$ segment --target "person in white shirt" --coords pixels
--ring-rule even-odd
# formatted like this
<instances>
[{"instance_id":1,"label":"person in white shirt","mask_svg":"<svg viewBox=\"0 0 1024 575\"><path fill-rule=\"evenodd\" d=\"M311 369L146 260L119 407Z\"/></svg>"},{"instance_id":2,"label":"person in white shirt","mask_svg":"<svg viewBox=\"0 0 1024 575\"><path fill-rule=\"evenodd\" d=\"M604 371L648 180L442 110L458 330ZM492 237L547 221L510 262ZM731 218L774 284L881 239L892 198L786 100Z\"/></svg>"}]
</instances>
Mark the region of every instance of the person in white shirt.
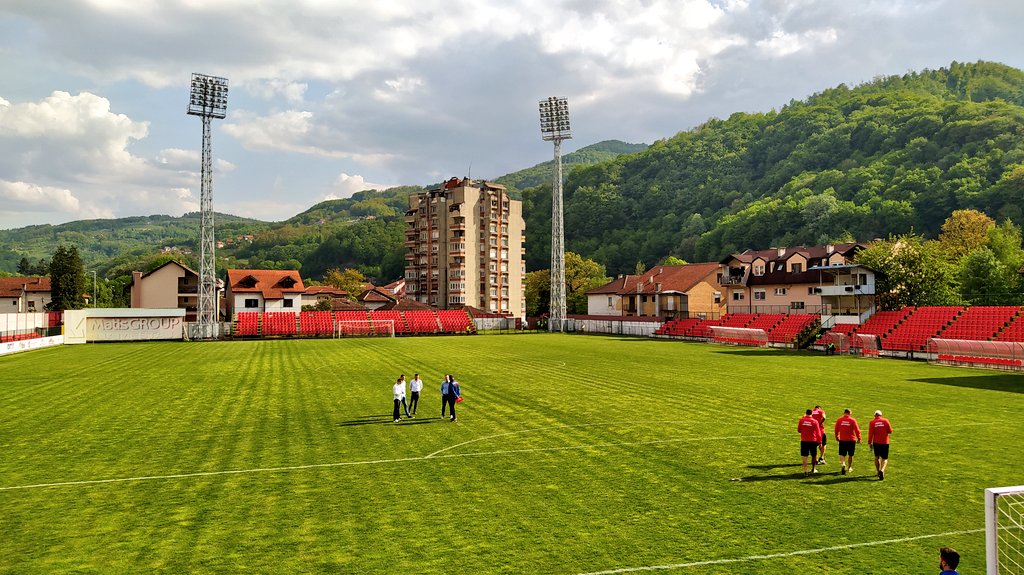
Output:
<instances>
[{"instance_id":1,"label":"person in white shirt","mask_svg":"<svg viewBox=\"0 0 1024 575\"><path fill-rule=\"evenodd\" d=\"M398 378L393 386L393 397L394 403L393 418L395 424L401 421L399 408L405 401L406 389L404 380L402 378Z\"/></svg>"},{"instance_id":2,"label":"person in white shirt","mask_svg":"<svg viewBox=\"0 0 1024 575\"><path fill-rule=\"evenodd\" d=\"M407 402L405 391L406 381L404 374L401 374L399 378L403 387L403 390L401 404L405 412L406 418L412 418L410 411L409 406Z\"/></svg>"},{"instance_id":3,"label":"person in white shirt","mask_svg":"<svg viewBox=\"0 0 1024 575\"><path fill-rule=\"evenodd\" d=\"M419 376L418 372L410 382L410 397L409 402L413 416L416 414L418 405L419 396L423 386L423 383Z\"/></svg>"}]
</instances>

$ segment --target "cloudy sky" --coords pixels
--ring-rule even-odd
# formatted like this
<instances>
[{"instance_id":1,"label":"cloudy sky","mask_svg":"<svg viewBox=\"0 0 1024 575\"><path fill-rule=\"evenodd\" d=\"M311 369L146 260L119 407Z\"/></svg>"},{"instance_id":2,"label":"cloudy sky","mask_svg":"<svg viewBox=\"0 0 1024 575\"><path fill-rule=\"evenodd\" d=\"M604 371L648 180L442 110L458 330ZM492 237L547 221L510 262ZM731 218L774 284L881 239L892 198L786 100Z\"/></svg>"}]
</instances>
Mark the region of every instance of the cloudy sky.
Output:
<instances>
[{"instance_id":1,"label":"cloudy sky","mask_svg":"<svg viewBox=\"0 0 1024 575\"><path fill-rule=\"evenodd\" d=\"M155 0L1 0L0 5L0 229L72 220L192 212L199 208L201 123L185 113L191 72L229 77L231 86L227 119L213 121L214 206L217 211L275 221L287 218L325 199L345 197L359 190L403 184L426 185L454 176L495 177L550 159L551 145L540 140L536 102L551 95L569 97L574 136L563 152L607 139L649 143L735 111L767 111L839 83L858 84L877 76L945 66L954 61L990 60L1024 68L1020 26L1024 21L1022 0Z\"/></svg>"}]
</instances>

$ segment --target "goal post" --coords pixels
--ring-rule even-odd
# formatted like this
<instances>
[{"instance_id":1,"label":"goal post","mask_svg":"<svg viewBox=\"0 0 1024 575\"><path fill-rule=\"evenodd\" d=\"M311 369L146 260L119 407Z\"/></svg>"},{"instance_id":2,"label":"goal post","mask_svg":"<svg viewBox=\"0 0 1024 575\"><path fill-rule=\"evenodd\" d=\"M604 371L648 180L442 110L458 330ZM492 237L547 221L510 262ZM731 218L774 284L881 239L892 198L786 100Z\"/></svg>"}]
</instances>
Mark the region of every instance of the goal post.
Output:
<instances>
[{"instance_id":1,"label":"goal post","mask_svg":"<svg viewBox=\"0 0 1024 575\"><path fill-rule=\"evenodd\" d=\"M986 560L986 575L1024 575L1024 485L1010 487L991 488L985 489Z\"/></svg>"},{"instance_id":2,"label":"goal post","mask_svg":"<svg viewBox=\"0 0 1024 575\"><path fill-rule=\"evenodd\" d=\"M334 326L334 338L353 337L395 337L395 320L337 320Z\"/></svg>"}]
</instances>

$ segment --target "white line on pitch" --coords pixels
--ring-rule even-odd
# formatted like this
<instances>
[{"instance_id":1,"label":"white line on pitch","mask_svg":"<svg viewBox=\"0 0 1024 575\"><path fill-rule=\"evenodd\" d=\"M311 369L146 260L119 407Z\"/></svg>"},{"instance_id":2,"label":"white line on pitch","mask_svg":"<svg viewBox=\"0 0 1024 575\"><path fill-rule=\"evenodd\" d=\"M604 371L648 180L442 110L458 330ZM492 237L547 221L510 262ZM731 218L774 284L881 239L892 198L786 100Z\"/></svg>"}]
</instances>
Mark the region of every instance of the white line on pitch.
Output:
<instances>
[{"instance_id":1,"label":"white line on pitch","mask_svg":"<svg viewBox=\"0 0 1024 575\"><path fill-rule=\"evenodd\" d=\"M363 465L374 465L394 463L424 461L430 459L439 459L493 455L499 455L598 448L647 445L682 442L701 441L760 439L765 436L744 435L730 436L679 438L633 442L620 442L539 448L530 448L469 453L443 454L443 450L424 456L388 459L341 462L233 470L183 473L175 474L43 483L0 487L0 492L7 491L43 488L105 484L177 479L290 471ZM1000 423L978 423L959 425L996 425ZM943 426L921 426L925 427L945 427Z\"/></svg>"},{"instance_id":2,"label":"white line on pitch","mask_svg":"<svg viewBox=\"0 0 1024 575\"><path fill-rule=\"evenodd\" d=\"M624 568L578 574L580 575L612 575L637 572L688 568L692 567L747 562L813 554L871 546L877 546L933 538L954 536L984 532L984 528L924 535L902 538L833 546L820 548L734 558L727 558L684 563L650 566Z\"/></svg>"}]
</instances>

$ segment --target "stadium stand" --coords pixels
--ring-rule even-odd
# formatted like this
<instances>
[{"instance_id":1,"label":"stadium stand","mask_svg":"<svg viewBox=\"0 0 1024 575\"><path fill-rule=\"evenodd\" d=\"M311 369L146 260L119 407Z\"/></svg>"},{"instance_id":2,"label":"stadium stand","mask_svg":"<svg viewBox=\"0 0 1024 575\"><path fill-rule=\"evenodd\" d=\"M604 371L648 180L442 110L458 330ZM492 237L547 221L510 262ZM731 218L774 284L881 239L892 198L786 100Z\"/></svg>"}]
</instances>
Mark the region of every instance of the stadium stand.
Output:
<instances>
[{"instance_id":1,"label":"stadium stand","mask_svg":"<svg viewBox=\"0 0 1024 575\"><path fill-rule=\"evenodd\" d=\"M472 320L467 312L463 310L438 310L437 314L441 327L443 333L465 333L474 331Z\"/></svg>"},{"instance_id":2,"label":"stadium stand","mask_svg":"<svg viewBox=\"0 0 1024 575\"><path fill-rule=\"evenodd\" d=\"M725 327L746 327L756 318L757 314L739 313L734 314L727 314L722 317L718 325Z\"/></svg>"},{"instance_id":3,"label":"stadium stand","mask_svg":"<svg viewBox=\"0 0 1024 575\"><path fill-rule=\"evenodd\" d=\"M271 335L295 335L297 332L297 315L293 312L264 312L262 319L262 335L266 336Z\"/></svg>"},{"instance_id":4,"label":"stadium stand","mask_svg":"<svg viewBox=\"0 0 1024 575\"><path fill-rule=\"evenodd\" d=\"M687 335L686 331L691 329L701 323L702 320L698 318L680 318L668 321L655 331L655 335L678 336L683 336Z\"/></svg>"},{"instance_id":5,"label":"stadium stand","mask_svg":"<svg viewBox=\"0 0 1024 575\"><path fill-rule=\"evenodd\" d=\"M409 329L412 333L423 334L433 334L439 332L441 328L437 316L433 310L407 310L401 313L403 313L408 325Z\"/></svg>"},{"instance_id":6,"label":"stadium stand","mask_svg":"<svg viewBox=\"0 0 1024 575\"><path fill-rule=\"evenodd\" d=\"M332 335L334 332L334 323L331 311L302 311L299 317L300 333L304 335Z\"/></svg>"},{"instance_id":7,"label":"stadium stand","mask_svg":"<svg viewBox=\"0 0 1024 575\"><path fill-rule=\"evenodd\" d=\"M238 312L236 316L234 324L235 330L235 334L243 337L248 336L256 336L260 335L259 322L259 312Z\"/></svg>"},{"instance_id":8,"label":"stadium stand","mask_svg":"<svg viewBox=\"0 0 1024 575\"><path fill-rule=\"evenodd\" d=\"M1020 307L1010 306L975 306L967 308L965 312L956 318L952 325L942 332L940 337L947 339L978 340L988 340L993 338L1015 317L1020 313Z\"/></svg>"},{"instance_id":9,"label":"stadium stand","mask_svg":"<svg viewBox=\"0 0 1024 575\"><path fill-rule=\"evenodd\" d=\"M882 349L897 351L923 351L929 338L938 336L965 308L950 306L936 306L934 307L922 307L914 309L886 336L882 337Z\"/></svg>"},{"instance_id":10,"label":"stadium stand","mask_svg":"<svg viewBox=\"0 0 1024 575\"><path fill-rule=\"evenodd\" d=\"M378 324L384 322L393 322L395 335L400 334L409 333L410 331L401 312L396 310L370 310L368 314L371 322Z\"/></svg>"},{"instance_id":11,"label":"stadium stand","mask_svg":"<svg viewBox=\"0 0 1024 575\"><path fill-rule=\"evenodd\" d=\"M1024 342L1024 315L1019 314L1020 308L1012 308L1019 312L1011 318L1008 325L997 333L995 339L998 341L1005 341Z\"/></svg>"},{"instance_id":12,"label":"stadium stand","mask_svg":"<svg viewBox=\"0 0 1024 575\"><path fill-rule=\"evenodd\" d=\"M745 326L748 328L753 329L761 329L768 333L769 333L778 325L782 322L785 317L785 314L764 313L766 314L759 314Z\"/></svg>"},{"instance_id":13,"label":"stadium stand","mask_svg":"<svg viewBox=\"0 0 1024 575\"><path fill-rule=\"evenodd\" d=\"M809 314L790 314L784 316L782 320L769 332L769 341L779 343L789 343L793 342L800 336L818 325L819 320L818 316Z\"/></svg>"}]
</instances>

